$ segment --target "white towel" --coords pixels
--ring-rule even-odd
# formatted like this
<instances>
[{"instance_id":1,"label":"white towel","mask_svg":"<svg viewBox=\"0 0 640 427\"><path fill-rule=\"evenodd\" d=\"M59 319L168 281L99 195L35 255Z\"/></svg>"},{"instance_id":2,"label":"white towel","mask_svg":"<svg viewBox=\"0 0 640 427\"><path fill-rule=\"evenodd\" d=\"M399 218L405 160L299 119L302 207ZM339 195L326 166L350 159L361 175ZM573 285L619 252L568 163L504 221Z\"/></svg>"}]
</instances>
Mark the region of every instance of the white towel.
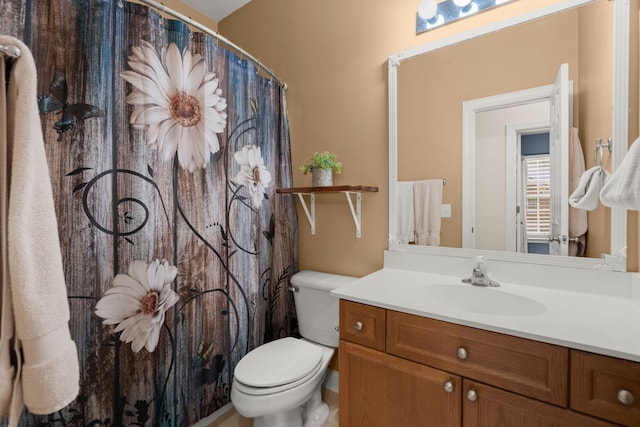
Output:
<instances>
[{"instance_id":1,"label":"white towel","mask_svg":"<svg viewBox=\"0 0 640 427\"><path fill-rule=\"evenodd\" d=\"M598 204L598 198L601 189L609 179L610 175L608 171L600 166L596 166L587 170L581 177L577 189L569 196L569 204L575 208L587 210L593 210L597 208Z\"/></svg>"},{"instance_id":2,"label":"white towel","mask_svg":"<svg viewBox=\"0 0 640 427\"><path fill-rule=\"evenodd\" d=\"M572 194L578 188L580 179L585 171L585 165L584 154L580 142L577 128L570 128L569 137L569 190ZM588 215L586 210L574 208L570 205L569 212L569 237L579 237L586 233L588 229Z\"/></svg>"},{"instance_id":3,"label":"white towel","mask_svg":"<svg viewBox=\"0 0 640 427\"><path fill-rule=\"evenodd\" d=\"M439 246L440 242L441 219L443 184L442 179L434 179L414 182L414 209L416 240L416 244L420 245Z\"/></svg>"},{"instance_id":4,"label":"white towel","mask_svg":"<svg viewBox=\"0 0 640 427\"><path fill-rule=\"evenodd\" d=\"M5 82L5 72L0 78L0 90L6 90L6 105L0 106L0 114L6 114L6 129L0 129L5 135L0 140L6 144L7 154L4 164L0 164L0 179L5 180L9 204L0 213L0 218L7 231L0 239L6 239L6 252L0 255L7 258L1 262L8 263L8 275L3 273L1 287L10 287L11 304L14 321L13 341L16 352L15 376L8 425L17 425L23 402L32 413L43 414L55 413L73 401L78 394L80 372L76 347L71 338L68 324L70 316L54 201L37 102L38 85L35 62L27 46L22 41L0 34L0 44L13 44L23 52L12 64L8 86Z\"/></svg>"},{"instance_id":5,"label":"white towel","mask_svg":"<svg viewBox=\"0 0 640 427\"><path fill-rule=\"evenodd\" d=\"M404 244L415 241L414 203L413 185L413 181L402 181L397 183L397 212L398 236L397 236L399 243Z\"/></svg>"},{"instance_id":6,"label":"white towel","mask_svg":"<svg viewBox=\"0 0 640 427\"><path fill-rule=\"evenodd\" d=\"M603 187L600 193L600 197L603 204L610 207L621 207L634 210L640 210L640 143L638 138L632 145L627 154L620 165L608 181Z\"/></svg>"}]
</instances>

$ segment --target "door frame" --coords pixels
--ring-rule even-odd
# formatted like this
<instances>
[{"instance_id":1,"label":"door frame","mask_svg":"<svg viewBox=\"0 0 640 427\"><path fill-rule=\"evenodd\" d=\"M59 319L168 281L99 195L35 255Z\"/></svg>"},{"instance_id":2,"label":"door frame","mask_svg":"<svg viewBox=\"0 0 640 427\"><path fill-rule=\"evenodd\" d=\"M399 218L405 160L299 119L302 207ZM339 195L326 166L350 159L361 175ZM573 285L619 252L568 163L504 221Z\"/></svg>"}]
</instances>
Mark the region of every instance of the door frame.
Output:
<instances>
[{"instance_id":1,"label":"door frame","mask_svg":"<svg viewBox=\"0 0 640 427\"><path fill-rule=\"evenodd\" d=\"M487 111L538 102L549 101L553 85L547 85L538 87L462 102L462 125L463 129L462 142L463 160L462 177L462 248L475 249L475 237L476 197L475 193L476 159L476 114ZM569 100L572 98L571 84Z\"/></svg>"},{"instance_id":2,"label":"door frame","mask_svg":"<svg viewBox=\"0 0 640 427\"><path fill-rule=\"evenodd\" d=\"M521 187L521 167L519 166L521 162L521 136L540 133L549 132L550 128L550 120L544 120L524 123L510 124L506 125L506 164L505 166L506 176L515 176L519 179L513 180L507 179L506 184L505 207L505 247L506 251L521 252L517 250L520 245L517 231L519 227L518 218L518 212L512 208L518 205L518 187ZM522 205L520 214L523 214Z\"/></svg>"}]
</instances>

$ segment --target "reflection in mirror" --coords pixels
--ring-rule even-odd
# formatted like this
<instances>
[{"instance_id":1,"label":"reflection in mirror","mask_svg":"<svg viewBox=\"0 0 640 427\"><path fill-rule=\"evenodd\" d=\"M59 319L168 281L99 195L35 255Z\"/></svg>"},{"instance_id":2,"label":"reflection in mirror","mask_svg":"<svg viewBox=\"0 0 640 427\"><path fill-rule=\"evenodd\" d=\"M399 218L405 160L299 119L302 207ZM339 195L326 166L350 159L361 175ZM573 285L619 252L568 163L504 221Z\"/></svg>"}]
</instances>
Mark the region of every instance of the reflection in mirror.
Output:
<instances>
[{"instance_id":1,"label":"reflection in mirror","mask_svg":"<svg viewBox=\"0 0 640 427\"><path fill-rule=\"evenodd\" d=\"M442 192L442 215L440 221L440 246L455 248L475 248L504 251L537 252L524 241L547 242L542 252L555 251L548 243L547 224L537 224L535 232L518 231L514 220L512 229L506 226L507 212L515 219L517 208L527 206L522 193L507 191L508 184L521 191L525 186L517 184L517 171L522 172L523 158L519 155L519 166L507 163L506 156L521 149L522 145L506 148L506 134L509 129L517 140L548 125L538 123L545 120L530 112L502 123L502 149L475 148L475 158L463 160L463 140L476 140L484 116L498 113L498 108L479 109L474 116L473 127L463 125L463 103L548 86L555 80L559 65L567 62L569 78L573 82L572 111L569 127L576 127L586 169L591 166L596 139L614 136L614 143L622 144L621 154L626 152L627 130L622 126L612 126L611 112L614 101L612 91L614 53L613 18L615 2L599 0L574 8L576 1L559 4L553 14L516 25L478 37L448 43L402 52L390 58L390 245L391 250L408 241L398 239L397 183L445 179L449 182ZM626 220L601 205L588 213L588 231L580 236L570 236L569 230L558 232L557 237L564 240L556 252L598 258L604 253L615 252L626 244ZM501 215L476 212L474 221L463 224L470 203L463 194L463 176L472 169L474 173L469 181L473 182L474 207L500 205ZM465 233L487 240L487 245L466 245ZM566 152L560 168L564 177L570 174ZM569 237L581 237L579 249L569 247ZM607 152L604 165L610 170L617 164ZM502 174L502 182L492 181L491 173ZM623 237L611 233L617 229L625 230ZM500 233L494 233L489 226L500 228ZM611 247L612 236L619 246ZM418 249L412 244L402 250ZM548 101L543 110L549 111Z\"/></svg>"},{"instance_id":2,"label":"reflection in mirror","mask_svg":"<svg viewBox=\"0 0 640 427\"><path fill-rule=\"evenodd\" d=\"M488 9L513 1L514 0L439 0L421 0L416 17L416 33L421 33L464 18L469 17Z\"/></svg>"}]
</instances>

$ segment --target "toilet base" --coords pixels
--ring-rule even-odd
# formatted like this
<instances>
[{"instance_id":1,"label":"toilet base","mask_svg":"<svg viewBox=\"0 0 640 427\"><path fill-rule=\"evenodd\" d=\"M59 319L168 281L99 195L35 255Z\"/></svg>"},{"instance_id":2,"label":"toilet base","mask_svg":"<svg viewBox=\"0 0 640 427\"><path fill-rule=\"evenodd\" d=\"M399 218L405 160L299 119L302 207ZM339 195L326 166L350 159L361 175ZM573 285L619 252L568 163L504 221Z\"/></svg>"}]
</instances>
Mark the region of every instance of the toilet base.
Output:
<instances>
[{"instance_id":1,"label":"toilet base","mask_svg":"<svg viewBox=\"0 0 640 427\"><path fill-rule=\"evenodd\" d=\"M300 407L296 407L291 410L254 418L253 427L324 427L329 420L330 412L328 405L322 401L321 391L318 388L312 395L308 401Z\"/></svg>"},{"instance_id":2,"label":"toilet base","mask_svg":"<svg viewBox=\"0 0 640 427\"><path fill-rule=\"evenodd\" d=\"M299 427L303 427L302 418L302 412L300 406L292 410L263 416L254 418L253 427L269 427L276 426Z\"/></svg>"}]
</instances>

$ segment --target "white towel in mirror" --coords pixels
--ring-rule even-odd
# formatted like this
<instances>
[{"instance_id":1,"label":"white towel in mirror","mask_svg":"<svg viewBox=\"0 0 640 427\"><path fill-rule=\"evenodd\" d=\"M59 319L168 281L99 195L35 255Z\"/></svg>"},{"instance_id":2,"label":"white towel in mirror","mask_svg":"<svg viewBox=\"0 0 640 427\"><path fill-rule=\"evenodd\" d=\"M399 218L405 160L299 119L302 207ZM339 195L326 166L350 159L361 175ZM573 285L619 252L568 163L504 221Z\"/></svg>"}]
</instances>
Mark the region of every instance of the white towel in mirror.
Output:
<instances>
[{"instance_id":1,"label":"white towel in mirror","mask_svg":"<svg viewBox=\"0 0 640 427\"><path fill-rule=\"evenodd\" d=\"M620 165L608 181L603 187L600 193L600 199L605 206L612 207L620 207L633 210L640 210L640 137L634 142Z\"/></svg>"},{"instance_id":2,"label":"white towel in mirror","mask_svg":"<svg viewBox=\"0 0 640 427\"><path fill-rule=\"evenodd\" d=\"M610 176L609 172L601 166L594 166L586 171L581 177L577 189L569 196L569 204L573 207L586 210L593 210L597 208L600 191L603 186L609 180Z\"/></svg>"},{"instance_id":3,"label":"white towel in mirror","mask_svg":"<svg viewBox=\"0 0 640 427\"><path fill-rule=\"evenodd\" d=\"M443 179L435 179L431 180L417 181L413 184L414 199L414 211L416 240L416 244L420 245L439 246L440 242L441 219L442 203L443 183Z\"/></svg>"},{"instance_id":4,"label":"white towel in mirror","mask_svg":"<svg viewBox=\"0 0 640 427\"><path fill-rule=\"evenodd\" d=\"M415 241L414 205L413 181L400 181L397 185L397 220L398 228L397 230L399 243L404 244Z\"/></svg>"}]
</instances>

